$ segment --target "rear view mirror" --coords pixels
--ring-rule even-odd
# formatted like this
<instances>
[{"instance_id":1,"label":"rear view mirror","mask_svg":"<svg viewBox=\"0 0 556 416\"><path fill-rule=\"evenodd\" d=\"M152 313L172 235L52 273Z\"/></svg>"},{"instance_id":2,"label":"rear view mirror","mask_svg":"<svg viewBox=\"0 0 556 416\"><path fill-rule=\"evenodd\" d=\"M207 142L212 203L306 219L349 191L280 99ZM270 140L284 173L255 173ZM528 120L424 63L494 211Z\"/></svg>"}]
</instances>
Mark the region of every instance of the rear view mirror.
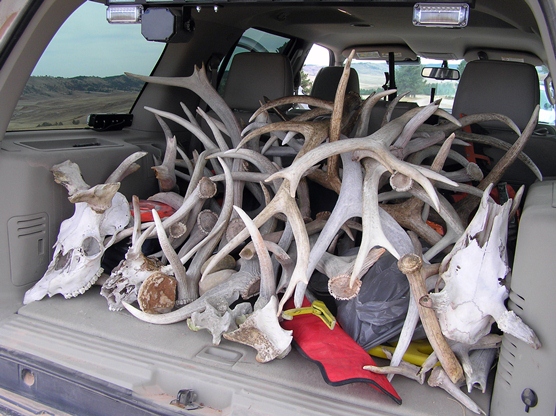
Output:
<instances>
[{"instance_id":1,"label":"rear view mirror","mask_svg":"<svg viewBox=\"0 0 556 416\"><path fill-rule=\"evenodd\" d=\"M442 66L444 67L424 67L421 72L422 77L428 78L432 78L438 80L459 80L460 74L457 69L452 69Z\"/></svg>"}]
</instances>

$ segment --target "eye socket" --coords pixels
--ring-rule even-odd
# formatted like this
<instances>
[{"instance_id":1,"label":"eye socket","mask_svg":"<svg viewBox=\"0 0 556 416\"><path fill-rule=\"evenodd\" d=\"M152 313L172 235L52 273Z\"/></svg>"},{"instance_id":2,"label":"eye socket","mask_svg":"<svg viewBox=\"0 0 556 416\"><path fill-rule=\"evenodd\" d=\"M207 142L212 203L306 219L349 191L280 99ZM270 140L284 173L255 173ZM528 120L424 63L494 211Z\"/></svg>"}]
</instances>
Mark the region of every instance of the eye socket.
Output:
<instances>
[{"instance_id":1,"label":"eye socket","mask_svg":"<svg viewBox=\"0 0 556 416\"><path fill-rule=\"evenodd\" d=\"M54 265L54 270L61 270L65 268L69 263L71 258L71 254L73 250L69 250L66 254L61 254L56 257L55 266Z\"/></svg>"},{"instance_id":2,"label":"eye socket","mask_svg":"<svg viewBox=\"0 0 556 416\"><path fill-rule=\"evenodd\" d=\"M100 245L97 240L92 237L89 237L85 238L82 244L82 249L85 256L89 257L94 256L100 253L101 251Z\"/></svg>"}]
</instances>

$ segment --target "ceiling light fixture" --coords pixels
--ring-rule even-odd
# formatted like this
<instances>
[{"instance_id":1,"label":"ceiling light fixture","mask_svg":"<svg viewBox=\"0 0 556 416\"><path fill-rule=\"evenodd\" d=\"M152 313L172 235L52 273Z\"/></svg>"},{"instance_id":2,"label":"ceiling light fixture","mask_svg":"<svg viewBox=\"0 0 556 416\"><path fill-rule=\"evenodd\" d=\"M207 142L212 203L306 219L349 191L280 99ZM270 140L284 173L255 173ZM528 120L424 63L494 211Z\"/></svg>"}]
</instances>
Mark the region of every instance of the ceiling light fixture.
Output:
<instances>
[{"instance_id":1,"label":"ceiling light fixture","mask_svg":"<svg viewBox=\"0 0 556 416\"><path fill-rule=\"evenodd\" d=\"M432 4L422 3L418 3L414 5L413 14L413 23L415 26L438 27L447 27L452 28L457 27L461 28L466 26L468 22L469 10L469 5L464 3L436 3Z\"/></svg>"}]
</instances>

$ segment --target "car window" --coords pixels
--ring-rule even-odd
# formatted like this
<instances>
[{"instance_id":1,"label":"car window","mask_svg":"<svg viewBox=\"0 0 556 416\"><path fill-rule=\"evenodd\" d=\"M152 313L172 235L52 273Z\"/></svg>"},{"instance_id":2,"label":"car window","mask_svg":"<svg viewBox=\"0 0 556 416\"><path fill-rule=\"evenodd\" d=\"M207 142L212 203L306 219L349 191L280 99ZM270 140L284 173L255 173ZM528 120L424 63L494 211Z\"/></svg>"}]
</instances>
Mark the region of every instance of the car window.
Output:
<instances>
[{"instance_id":1,"label":"car window","mask_svg":"<svg viewBox=\"0 0 556 416\"><path fill-rule=\"evenodd\" d=\"M548 69L544 66L537 66L537 71L539 75L540 85L540 100L539 123L555 125L556 117L556 110L555 105L550 102L548 93L550 93L553 98L554 96L554 91L546 91L547 86L545 80L549 75ZM549 85L548 88L552 88L552 84Z\"/></svg>"},{"instance_id":2,"label":"car window","mask_svg":"<svg viewBox=\"0 0 556 416\"><path fill-rule=\"evenodd\" d=\"M129 113L144 83L124 76L124 72L150 74L157 62L165 45L161 43L149 42L142 36L140 25L129 24L121 25L109 24L106 19L106 5L94 2L86 2L71 15L52 40L34 69L12 116L8 130L23 130L81 128L87 127L87 116L93 113Z\"/></svg>"},{"instance_id":3,"label":"car window","mask_svg":"<svg viewBox=\"0 0 556 416\"><path fill-rule=\"evenodd\" d=\"M234 56L239 53L252 52L284 53L292 39L289 38L266 32L254 28L250 28L245 31L227 60L223 61L221 64L225 69L219 68L219 72L222 71L222 75L218 87L218 93L223 94L230 66Z\"/></svg>"},{"instance_id":4,"label":"car window","mask_svg":"<svg viewBox=\"0 0 556 416\"><path fill-rule=\"evenodd\" d=\"M401 101L409 101L424 105L430 102L432 88L435 88L435 99L442 98L441 109L451 110L458 82L446 80L441 81L428 79L421 77L421 71L424 66L441 66L443 61L426 59L419 64L412 64L396 65L395 74L398 94L409 92ZM351 65L358 73L360 85L360 93L363 99L376 92L384 90L386 82L386 75L389 71L388 63L384 61L364 60L358 60L354 59ZM301 93L309 95L315 76L322 67L330 65L330 58L329 51L321 46L314 44L304 64L301 75ZM448 61L449 68L462 70L465 62L458 60Z\"/></svg>"}]
</instances>

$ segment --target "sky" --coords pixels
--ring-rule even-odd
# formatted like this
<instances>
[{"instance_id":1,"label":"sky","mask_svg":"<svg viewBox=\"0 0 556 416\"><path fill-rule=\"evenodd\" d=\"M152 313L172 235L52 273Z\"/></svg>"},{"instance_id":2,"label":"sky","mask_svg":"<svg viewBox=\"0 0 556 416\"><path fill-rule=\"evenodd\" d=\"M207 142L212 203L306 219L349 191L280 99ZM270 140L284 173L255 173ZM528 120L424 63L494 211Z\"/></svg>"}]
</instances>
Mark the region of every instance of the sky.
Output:
<instances>
[{"instance_id":1,"label":"sky","mask_svg":"<svg viewBox=\"0 0 556 416\"><path fill-rule=\"evenodd\" d=\"M164 47L163 43L146 41L141 34L141 26L137 24L109 24L106 20L106 6L98 3L87 2L77 9L60 29L47 48L34 70L33 75L38 76L42 75L66 77L73 77L82 75L91 76L104 76L120 75L124 72L132 72L140 74L150 74Z\"/></svg>"}]
</instances>

